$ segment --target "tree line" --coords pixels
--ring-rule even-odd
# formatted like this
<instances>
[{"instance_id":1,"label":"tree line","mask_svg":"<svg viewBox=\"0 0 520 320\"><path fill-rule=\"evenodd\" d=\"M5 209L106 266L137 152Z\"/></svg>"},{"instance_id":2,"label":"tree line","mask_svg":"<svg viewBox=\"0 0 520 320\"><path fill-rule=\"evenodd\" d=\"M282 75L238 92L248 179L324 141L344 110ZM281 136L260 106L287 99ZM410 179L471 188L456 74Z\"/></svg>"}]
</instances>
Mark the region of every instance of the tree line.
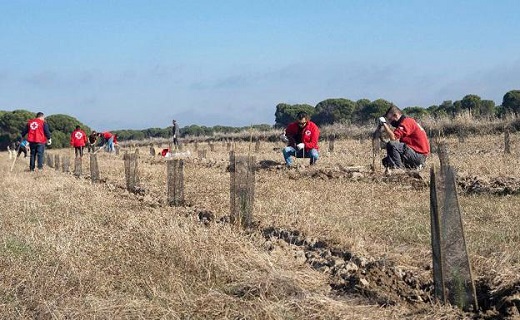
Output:
<instances>
[{"instance_id":1,"label":"tree line","mask_svg":"<svg viewBox=\"0 0 520 320\"><path fill-rule=\"evenodd\" d=\"M29 119L34 118L36 113L31 111L25 110L4 111L0 109L0 149L4 150L13 142L22 140L20 134ZM74 117L62 114L45 116L45 118L49 125L52 137L52 145L48 148L63 148L69 146L70 139L70 135L78 124L89 135L93 130ZM192 125L186 126L180 129L181 136L212 136L216 134L224 134L237 133L252 129L260 131L267 131L272 129L272 125L263 124L244 127L236 127L219 125L211 127ZM172 135L172 126L164 128L149 128L141 130L112 130L111 132L118 136L118 141L133 140L142 140L150 138L164 138L169 139Z\"/></svg>"},{"instance_id":2,"label":"tree line","mask_svg":"<svg viewBox=\"0 0 520 320\"><path fill-rule=\"evenodd\" d=\"M320 102L314 107L307 104L295 104L293 105L281 103L276 106L275 119L276 125L284 126L295 119L297 113L301 111L307 112L315 123L319 125L326 125L338 123L349 123L363 125L383 115L389 107L393 105L392 102L382 99L371 101L367 99L362 99L355 101L343 98L329 99ZM478 95L471 94L464 96L461 100L453 101L450 100L444 101L439 105L433 105L426 108L418 106L414 106L403 108L404 113L409 116L419 119L426 117L432 117L436 118L447 117L454 117L465 112L470 114L476 118L481 118L502 117L508 114L520 114L520 90L511 90L505 94L501 105L496 106L494 101L481 99Z\"/></svg>"},{"instance_id":3,"label":"tree line","mask_svg":"<svg viewBox=\"0 0 520 320\"><path fill-rule=\"evenodd\" d=\"M277 127L283 127L295 120L297 112L306 111L317 125L329 125L338 123L367 124L385 113L392 103L383 99L372 100L364 99L353 101L345 98L325 99L314 106L306 104L293 104L280 103L275 107L275 125L264 124L242 127L237 127L217 125L212 127L193 125L186 126L180 129L181 136L186 137L206 136L223 135L242 132L252 129L259 131L268 131ZM453 117L464 112L468 112L474 117L479 118L502 117L508 114L520 115L520 90L512 90L504 94L502 104L498 106L491 100L483 100L478 95L470 94L457 101L446 100L439 105L433 105L426 108L418 106L405 107L403 110L406 115L419 119L426 117ZM35 112L24 110L4 111L0 110L0 148L4 150L11 143L20 139L20 134L27 121L35 116ZM48 115L45 120L49 123L53 141L52 148L69 147L70 135L78 124L88 134L93 130L75 118L64 114ZM140 130L113 130L112 133L117 134L119 141L130 140L143 140L149 138L170 138L172 134L172 126L164 128L151 128Z\"/></svg>"}]
</instances>

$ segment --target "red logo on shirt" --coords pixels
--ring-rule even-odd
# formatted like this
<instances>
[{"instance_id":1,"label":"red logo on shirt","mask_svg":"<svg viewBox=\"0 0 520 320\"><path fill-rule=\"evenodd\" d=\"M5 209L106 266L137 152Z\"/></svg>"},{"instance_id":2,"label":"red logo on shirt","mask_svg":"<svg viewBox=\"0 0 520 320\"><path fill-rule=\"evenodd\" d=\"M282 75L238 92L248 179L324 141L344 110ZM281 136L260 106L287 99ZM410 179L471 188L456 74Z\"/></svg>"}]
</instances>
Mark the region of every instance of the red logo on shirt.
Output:
<instances>
[{"instance_id":1,"label":"red logo on shirt","mask_svg":"<svg viewBox=\"0 0 520 320\"><path fill-rule=\"evenodd\" d=\"M31 130L36 130L38 127L38 123L36 122L31 122L30 125Z\"/></svg>"}]
</instances>

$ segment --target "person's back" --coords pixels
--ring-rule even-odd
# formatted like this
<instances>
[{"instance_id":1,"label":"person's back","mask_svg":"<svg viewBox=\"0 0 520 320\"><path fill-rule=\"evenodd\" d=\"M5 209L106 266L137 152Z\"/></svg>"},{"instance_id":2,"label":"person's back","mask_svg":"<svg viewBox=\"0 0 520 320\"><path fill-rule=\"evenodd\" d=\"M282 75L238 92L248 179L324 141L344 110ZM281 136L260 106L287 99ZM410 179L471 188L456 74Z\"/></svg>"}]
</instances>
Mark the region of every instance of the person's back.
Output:
<instances>
[{"instance_id":1,"label":"person's back","mask_svg":"<svg viewBox=\"0 0 520 320\"><path fill-rule=\"evenodd\" d=\"M78 158L82 158L83 154L83 150L88 141L86 133L80 128L79 124L71 134L70 140L70 144L75 150L75 157Z\"/></svg>"},{"instance_id":2,"label":"person's back","mask_svg":"<svg viewBox=\"0 0 520 320\"><path fill-rule=\"evenodd\" d=\"M49 127L42 112L38 112L35 118L28 121L27 124L22 131L21 135L23 138L26 134L28 143L29 141L30 151L30 171L34 171L35 167L35 161L37 157L38 163L38 169L43 169L44 155L45 145L51 145L51 135Z\"/></svg>"},{"instance_id":3,"label":"person's back","mask_svg":"<svg viewBox=\"0 0 520 320\"><path fill-rule=\"evenodd\" d=\"M115 136L111 132L107 131L104 132L99 134L103 139L105 143L105 150L108 152L113 152L114 150L114 142Z\"/></svg>"},{"instance_id":4,"label":"person's back","mask_svg":"<svg viewBox=\"0 0 520 320\"><path fill-rule=\"evenodd\" d=\"M47 138L45 134L44 125L45 127L44 119L43 119L39 117L31 119L30 119L27 124L28 129L27 132L27 140L31 143L45 143L47 142Z\"/></svg>"},{"instance_id":5,"label":"person's back","mask_svg":"<svg viewBox=\"0 0 520 320\"><path fill-rule=\"evenodd\" d=\"M83 147L86 145L87 141L87 137L85 132L78 126L77 126L75 130L71 133L70 142L71 146L76 147Z\"/></svg>"}]
</instances>

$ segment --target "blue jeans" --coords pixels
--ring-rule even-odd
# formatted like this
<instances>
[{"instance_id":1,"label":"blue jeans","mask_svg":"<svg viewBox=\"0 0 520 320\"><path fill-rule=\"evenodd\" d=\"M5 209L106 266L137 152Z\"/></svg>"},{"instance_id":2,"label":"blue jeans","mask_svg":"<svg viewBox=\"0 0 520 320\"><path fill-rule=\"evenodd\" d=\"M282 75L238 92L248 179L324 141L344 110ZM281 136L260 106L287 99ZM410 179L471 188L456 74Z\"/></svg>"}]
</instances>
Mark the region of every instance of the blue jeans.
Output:
<instances>
[{"instance_id":1,"label":"blue jeans","mask_svg":"<svg viewBox=\"0 0 520 320\"><path fill-rule=\"evenodd\" d=\"M37 157L37 165L38 169L43 169L44 157L45 144L41 143L36 143L30 142L30 171L34 171L35 169L35 161Z\"/></svg>"},{"instance_id":2,"label":"blue jeans","mask_svg":"<svg viewBox=\"0 0 520 320\"><path fill-rule=\"evenodd\" d=\"M106 151L109 152L113 152L114 150L114 146L113 142L114 138L113 136L109 138L106 143Z\"/></svg>"},{"instance_id":3,"label":"blue jeans","mask_svg":"<svg viewBox=\"0 0 520 320\"><path fill-rule=\"evenodd\" d=\"M398 168L417 168L421 165L424 165L426 158L426 156L416 152L405 144L401 142L397 141L390 141L386 144L387 156L383 160L383 165L391 169Z\"/></svg>"},{"instance_id":4,"label":"blue jeans","mask_svg":"<svg viewBox=\"0 0 520 320\"><path fill-rule=\"evenodd\" d=\"M288 146L283 149L283 155L287 166L291 166L293 161L291 157L302 158L310 158L310 164L313 165L319 158L319 154L317 149L315 149L305 150L305 154L303 154L303 150L297 150L290 146Z\"/></svg>"}]
</instances>

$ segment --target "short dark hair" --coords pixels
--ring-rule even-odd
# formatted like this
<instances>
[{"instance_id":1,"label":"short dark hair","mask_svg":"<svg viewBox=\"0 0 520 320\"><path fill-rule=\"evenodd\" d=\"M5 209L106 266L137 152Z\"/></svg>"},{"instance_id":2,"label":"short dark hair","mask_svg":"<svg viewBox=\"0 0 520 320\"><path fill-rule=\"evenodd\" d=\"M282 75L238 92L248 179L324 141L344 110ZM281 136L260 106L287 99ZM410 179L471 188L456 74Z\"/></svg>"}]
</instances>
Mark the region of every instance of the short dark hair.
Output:
<instances>
[{"instance_id":1,"label":"short dark hair","mask_svg":"<svg viewBox=\"0 0 520 320\"><path fill-rule=\"evenodd\" d=\"M300 111L299 113L298 111L297 118L299 120L300 120L304 118L308 119L308 114L306 112L302 111Z\"/></svg>"},{"instance_id":2,"label":"short dark hair","mask_svg":"<svg viewBox=\"0 0 520 320\"><path fill-rule=\"evenodd\" d=\"M388 115L397 113L402 114L402 112L397 106L393 105L391 105L391 107L386 111L385 116L388 117Z\"/></svg>"},{"instance_id":3,"label":"short dark hair","mask_svg":"<svg viewBox=\"0 0 520 320\"><path fill-rule=\"evenodd\" d=\"M36 114L36 118L38 118L42 116L44 116L43 112L37 112Z\"/></svg>"},{"instance_id":4,"label":"short dark hair","mask_svg":"<svg viewBox=\"0 0 520 320\"><path fill-rule=\"evenodd\" d=\"M78 124L76 127L76 130L80 129L80 126Z\"/></svg>"}]
</instances>

